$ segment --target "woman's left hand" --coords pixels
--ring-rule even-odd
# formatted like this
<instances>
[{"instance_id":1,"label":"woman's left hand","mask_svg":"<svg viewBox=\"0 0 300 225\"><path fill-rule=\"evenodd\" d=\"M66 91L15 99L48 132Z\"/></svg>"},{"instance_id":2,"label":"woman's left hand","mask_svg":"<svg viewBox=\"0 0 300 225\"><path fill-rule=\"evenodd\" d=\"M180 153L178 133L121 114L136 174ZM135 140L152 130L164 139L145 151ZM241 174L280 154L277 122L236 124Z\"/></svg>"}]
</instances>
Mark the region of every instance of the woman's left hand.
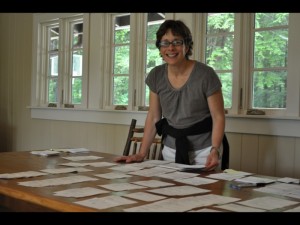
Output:
<instances>
[{"instance_id":1,"label":"woman's left hand","mask_svg":"<svg viewBox=\"0 0 300 225\"><path fill-rule=\"evenodd\" d=\"M204 170L209 171L215 169L219 164L219 156L217 151L211 151L207 158L207 160L205 166L206 169Z\"/></svg>"}]
</instances>

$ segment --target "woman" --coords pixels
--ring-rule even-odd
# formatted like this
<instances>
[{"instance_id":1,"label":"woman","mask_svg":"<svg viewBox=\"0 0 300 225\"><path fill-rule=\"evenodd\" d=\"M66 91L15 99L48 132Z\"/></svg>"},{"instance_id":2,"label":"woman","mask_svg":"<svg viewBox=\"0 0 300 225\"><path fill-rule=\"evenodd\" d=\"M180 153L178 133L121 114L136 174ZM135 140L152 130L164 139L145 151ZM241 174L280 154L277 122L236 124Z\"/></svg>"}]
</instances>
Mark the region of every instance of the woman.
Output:
<instances>
[{"instance_id":1,"label":"woman","mask_svg":"<svg viewBox=\"0 0 300 225\"><path fill-rule=\"evenodd\" d=\"M139 153L133 155L120 157L116 158L115 162L138 162L143 161L151 144L157 133L163 135L164 147L162 152L164 160L180 163L205 165L206 170L214 170L220 163L222 141L224 136L225 122L224 104L220 81L214 70L210 67L200 62L188 59L192 54L193 43L191 33L188 27L181 20L166 20L160 27L156 34L157 38L156 45L165 64L157 66L151 70L146 79L146 83L149 87L150 91L150 99L149 110L146 118L142 145Z\"/></svg>"}]
</instances>

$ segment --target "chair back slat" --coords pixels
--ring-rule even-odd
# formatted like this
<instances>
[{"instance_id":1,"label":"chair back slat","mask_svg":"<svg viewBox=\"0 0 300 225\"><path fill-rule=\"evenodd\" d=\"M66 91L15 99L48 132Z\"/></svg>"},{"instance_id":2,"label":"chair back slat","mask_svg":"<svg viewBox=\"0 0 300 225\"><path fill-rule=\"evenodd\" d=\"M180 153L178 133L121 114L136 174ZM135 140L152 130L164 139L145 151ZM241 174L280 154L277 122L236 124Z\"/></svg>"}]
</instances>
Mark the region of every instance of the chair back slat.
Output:
<instances>
[{"instance_id":1,"label":"chair back slat","mask_svg":"<svg viewBox=\"0 0 300 225\"><path fill-rule=\"evenodd\" d=\"M129 155L129 153L132 141L131 142L131 138L132 138L134 133L133 129L135 128L136 124L136 120L134 119L132 119L129 130L127 140L123 151L123 155L125 156Z\"/></svg>"},{"instance_id":2,"label":"chair back slat","mask_svg":"<svg viewBox=\"0 0 300 225\"><path fill-rule=\"evenodd\" d=\"M157 143L156 143L154 144L153 145L153 150L152 148L151 158L155 158L156 157L157 147Z\"/></svg>"},{"instance_id":3,"label":"chair back slat","mask_svg":"<svg viewBox=\"0 0 300 225\"><path fill-rule=\"evenodd\" d=\"M123 152L123 155L126 156L133 154L135 154L140 150L143 137L144 129L143 127L137 128L136 126L136 122L138 122L134 119L132 119L129 129L128 135ZM145 159L155 160L162 160L162 154L161 152L163 148L163 144L161 142L161 138L157 137L153 140L153 142L151 146Z\"/></svg>"}]
</instances>

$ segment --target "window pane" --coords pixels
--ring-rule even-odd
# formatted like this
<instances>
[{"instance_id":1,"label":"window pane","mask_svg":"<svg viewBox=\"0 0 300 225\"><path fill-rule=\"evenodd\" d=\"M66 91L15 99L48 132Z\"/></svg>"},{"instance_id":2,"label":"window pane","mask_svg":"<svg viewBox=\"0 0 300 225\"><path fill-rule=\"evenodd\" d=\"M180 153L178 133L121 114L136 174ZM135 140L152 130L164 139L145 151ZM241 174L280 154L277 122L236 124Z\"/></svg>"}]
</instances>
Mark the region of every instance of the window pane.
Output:
<instances>
[{"instance_id":1,"label":"window pane","mask_svg":"<svg viewBox=\"0 0 300 225\"><path fill-rule=\"evenodd\" d=\"M113 91L114 95L113 104L116 105L128 105L128 88L129 77L127 76L115 76L113 80L113 86L114 90Z\"/></svg>"},{"instance_id":2,"label":"window pane","mask_svg":"<svg viewBox=\"0 0 300 225\"><path fill-rule=\"evenodd\" d=\"M72 104L81 104L82 100L82 79L83 73L82 75L83 67L82 69L83 61L83 22L75 22L71 21L70 26L70 34L72 38L71 41L71 47L72 59L70 67L71 69L71 75L69 79L71 90L69 93L72 95L68 97Z\"/></svg>"},{"instance_id":3,"label":"window pane","mask_svg":"<svg viewBox=\"0 0 300 225\"><path fill-rule=\"evenodd\" d=\"M116 74L129 74L129 53L130 49L128 45L124 46L115 47L114 62L114 69L113 73Z\"/></svg>"},{"instance_id":4,"label":"window pane","mask_svg":"<svg viewBox=\"0 0 300 225\"><path fill-rule=\"evenodd\" d=\"M222 89L224 101L224 107L227 108L231 108L232 106L232 73L218 73L218 75L221 81L222 85Z\"/></svg>"},{"instance_id":5,"label":"window pane","mask_svg":"<svg viewBox=\"0 0 300 225\"><path fill-rule=\"evenodd\" d=\"M49 79L48 86L48 102L55 103L57 103L58 102L57 97L57 78L52 78L54 79Z\"/></svg>"},{"instance_id":6,"label":"window pane","mask_svg":"<svg viewBox=\"0 0 300 225\"><path fill-rule=\"evenodd\" d=\"M165 18L165 13L148 13L147 18L147 35L146 39L149 40L156 40L156 33L161 23L164 22Z\"/></svg>"},{"instance_id":7,"label":"window pane","mask_svg":"<svg viewBox=\"0 0 300 225\"><path fill-rule=\"evenodd\" d=\"M206 47L205 58L206 64L214 68L220 79L222 84L222 88L224 103L225 108L232 108L232 91L233 69L233 63L234 41L234 21L235 17L234 13L207 13L206 38Z\"/></svg>"},{"instance_id":8,"label":"window pane","mask_svg":"<svg viewBox=\"0 0 300 225\"><path fill-rule=\"evenodd\" d=\"M119 29L115 31L115 44L125 43L129 43L130 37L130 31L129 29L125 29L119 30Z\"/></svg>"},{"instance_id":9,"label":"window pane","mask_svg":"<svg viewBox=\"0 0 300 225\"><path fill-rule=\"evenodd\" d=\"M147 26L146 31L147 29L146 42L146 59L145 78L151 70L156 66L161 65L163 62L162 58L159 53L159 51L155 45L156 41L156 33L160 26L165 20L165 13L148 13L147 16ZM149 88L146 84L145 87L145 106L149 106Z\"/></svg>"},{"instance_id":10,"label":"window pane","mask_svg":"<svg viewBox=\"0 0 300 225\"><path fill-rule=\"evenodd\" d=\"M254 58L254 68L261 68L282 67L287 67L287 60L288 38L288 29L279 29L281 30L259 31L255 32Z\"/></svg>"},{"instance_id":11,"label":"window pane","mask_svg":"<svg viewBox=\"0 0 300 225\"><path fill-rule=\"evenodd\" d=\"M72 76L82 76L82 57L83 51L81 50L77 50L79 51L74 51L73 54L73 67Z\"/></svg>"},{"instance_id":12,"label":"window pane","mask_svg":"<svg viewBox=\"0 0 300 225\"><path fill-rule=\"evenodd\" d=\"M46 88L47 103L57 103L58 101L58 87L59 65L59 55L58 57L59 49L59 27L54 25L53 25L46 27L47 31L47 62L48 60L47 66L48 64L47 71L47 90Z\"/></svg>"},{"instance_id":13,"label":"window pane","mask_svg":"<svg viewBox=\"0 0 300 225\"><path fill-rule=\"evenodd\" d=\"M79 104L81 103L82 95L82 78L73 78L72 81L72 104Z\"/></svg>"},{"instance_id":14,"label":"window pane","mask_svg":"<svg viewBox=\"0 0 300 225\"><path fill-rule=\"evenodd\" d=\"M124 16L119 16L115 17L115 26L114 39L114 43L116 44L120 44L129 43L130 41L130 15L122 15Z\"/></svg>"},{"instance_id":15,"label":"window pane","mask_svg":"<svg viewBox=\"0 0 300 225\"><path fill-rule=\"evenodd\" d=\"M147 44L147 56L146 69L146 73L149 73L151 69L155 68L154 67L163 63L163 61L155 44Z\"/></svg>"},{"instance_id":16,"label":"window pane","mask_svg":"<svg viewBox=\"0 0 300 225\"><path fill-rule=\"evenodd\" d=\"M113 38L114 36L113 51L114 55L113 58L112 79L113 85L112 93L113 97L112 102L113 105L128 105L129 81L129 75L130 67L129 69L130 61L130 14L124 15L125 14L114 17L114 23Z\"/></svg>"},{"instance_id":17,"label":"window pane","mask_svg":"<svg viewBox=\"0 0 300 225\"><path fill-rule=\"evenodd\" d=\"M262 28L278 26L288 25L289 15L288 13L256 13L255 16L255 28Z\"/></svg>"},{"instance_id":18,"label":"window pane","mask_svg":"<svg viewBox=\"0 0 300 225\"><path fill-rule=\"evenodd\" d=\"M58 57L57 53L51 54L50 52L50 60L49 65L48 76L58 76Z\"/></svg>"},{"instance_id":19,"label":"window pane","mask_svg":"<svg viewBox=\"0 0 300 225\"><path fill-rule=\"evenodd\" d=\"M254 42L253 57L253 68L252 75L253 73L252 92L252 103L251 107L256 108L261 108L278 109L286 107L286 95L287 73L286 69L287 65L288 47L288 13L256 13L255 16Z\"/></svg>"},{"instance_id":20,"label":"window pane","mask_svg":"<svg viewBox=\"0 0 300 225\"><path fill-rule=\"evenodd\" d=\"M206 62L215 69L218 70L226 70L224 69L230 70L232 69L233 59L233 35L229 36L215 37L209 37L207 38L206 57Z\"/></svg>"},{"instance_id":21,"label":"window pane","mask_svg":"<svg viewBox=\"0 0 300 225\"><path fill-rule=\"evenodd\" d=\"M73 41L72 45L73 43L73 48L82 48L83 40L82 41L83 37L83 23L78 23L80 24L74 24L73 29Z\"/></svg>"},{"instance_id":22,"label":"window pane","mask_svg":"<svg viewBox=\"0 0 300 225\"><path fill-rule=\"evenodd\" d=\"M146 90L145 91L146 95L145 104L147 106L149 106L149 100L150 94L150 90L148 86L146 86Z\"/></svg>"},{"instance_id":23,"label":"window pane","mask_svg":"<svg viewBox=\"0 0 300 225\"><path fill-rule=\"evenodd\" d=\"M286 98L287 76L287 72L285 71L271 72L266 71L264 72L254 72L253 79L253 107L264 108L286 108Z\"/></svg>"},{"instance_id":24,"label":"window pane","mask_svg":"<svg viewBox=\"0 0 300 225\"><path fill-rule=\"evenodd\" d=\"M59 27L51 27L53 28L49 28L49 35L50 40L49 45L50 43L49 49L50 51L54 50L58 50L59 48Z\"/></svg>"},{"instance_id":25,"label":"window pane","mask_svg":"<svg viewBox=\"0 0 300 225\"><path fill-rule=\"evenodd\" d=\"M207 19L207 34L216 33L224 33L233 32L234 30L234 13L209 13Z\"/></svg>"}]
</instances>

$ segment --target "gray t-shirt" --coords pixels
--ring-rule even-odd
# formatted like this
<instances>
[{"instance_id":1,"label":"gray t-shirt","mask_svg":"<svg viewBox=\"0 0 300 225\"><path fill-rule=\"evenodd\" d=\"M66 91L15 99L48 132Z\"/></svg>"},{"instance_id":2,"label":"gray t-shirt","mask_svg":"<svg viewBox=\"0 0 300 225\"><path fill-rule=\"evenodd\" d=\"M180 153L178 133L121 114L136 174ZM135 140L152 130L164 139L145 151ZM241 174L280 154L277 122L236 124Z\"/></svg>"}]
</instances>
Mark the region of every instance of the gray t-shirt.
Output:
<instances>
[{"instance_id":1,"label":"gray t-shirt","mask_svg":"<svg viewBox=\"0 0 300 225\"><path fill-rule=\"evenodd\" d=\"M146 79L146 83L154 93L158 94L162 110L162 114L167 120L169 124L175 128L180 129L189 127L201 121L210 116L210 113L208 105L207 98L222 87L220 80L214 70L210 67L200 62L196 61L193 69L188 80L181 88L177 89L173 88L168 79L167 72L167 63L156 67L151 70ZM191 145L189 150L197 150L211 146L211 132L198 135L188 136L188 140L190 141ZM164 143L167 146L175 149L175 140L172 136L167 136Z\"/></svg>"}]
</instances>

